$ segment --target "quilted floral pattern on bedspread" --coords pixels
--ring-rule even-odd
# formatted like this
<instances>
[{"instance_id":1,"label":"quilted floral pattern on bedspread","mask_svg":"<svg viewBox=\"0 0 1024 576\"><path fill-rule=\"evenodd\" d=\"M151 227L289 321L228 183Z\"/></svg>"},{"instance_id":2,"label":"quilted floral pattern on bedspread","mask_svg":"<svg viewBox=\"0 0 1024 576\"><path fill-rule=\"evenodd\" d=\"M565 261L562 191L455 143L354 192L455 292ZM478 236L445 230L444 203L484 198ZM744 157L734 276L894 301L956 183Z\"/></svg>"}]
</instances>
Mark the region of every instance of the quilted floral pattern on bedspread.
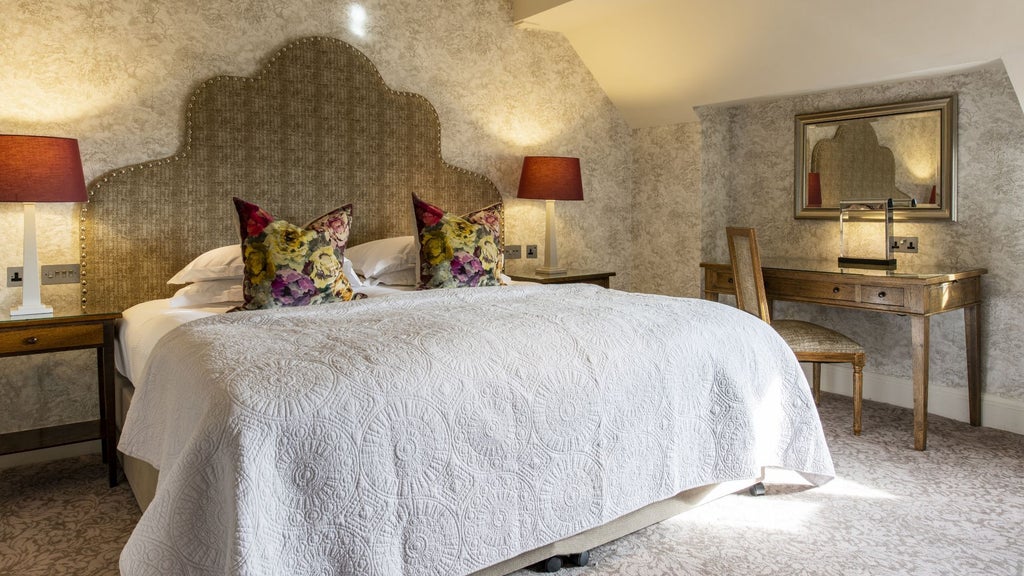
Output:
<instances>
[{"instance_id":1,"label":"quilted floral pattern on bedspread","mask_svg":"<svg viewBox=\"0 0 1024 576\"><path fill-rule=\"evenodd\" d=\"M171 332L155 351L132 406L119 448L161 469L159 491L125 548L120 564L124 575L333 573L386 576L466 573L597 525L682 490L719 481L758 476L763 465L801 470L820 483L833 475L832 465L805 379L791 352L765 323L733 308L704 301L625 293L585 285L501 287L420 292L314 307L236 313L194 321Z\"/></svg>"}]
</instances>

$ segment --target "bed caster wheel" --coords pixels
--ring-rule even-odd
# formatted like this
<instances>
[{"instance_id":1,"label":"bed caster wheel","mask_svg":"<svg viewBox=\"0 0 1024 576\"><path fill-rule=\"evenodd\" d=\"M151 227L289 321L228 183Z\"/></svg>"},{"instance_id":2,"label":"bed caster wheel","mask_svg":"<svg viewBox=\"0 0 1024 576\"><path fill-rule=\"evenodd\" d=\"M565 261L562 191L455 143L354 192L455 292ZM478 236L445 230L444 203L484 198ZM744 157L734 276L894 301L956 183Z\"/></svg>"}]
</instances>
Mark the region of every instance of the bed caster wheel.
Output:
<instances>
[{"instance_id":1,"label":"bed caster wheel","mask_svg":"<svg viewBox=\"0 0 1024 576\"><path fill-rule=\"evenodd\" d=\"M577 554L571 554L566 557L567 560L570 564L581 567L588 565L590 557L589 551L584 551Z\"/></svg>"},{"instance_id":2,"label":"bed caster wheel","mask_svg":"<svg viewBox=\"0 0 1024 576\"><path fill-rule=\"evenodd\" d=\"M534 569L539 572L550 573L558 572L562 568L563 564L562 558L557 556L553 556L535 565Z\"/></svg>"},{"instance_id":3,"label":"bed caster wheel","mask_svg":"<svg viewBox=\"0 0 1024 576\"><path fill-rule=\"evenodd\" d=\"M766 491L765 487L763 482L759 482L749 487L748 491L751 496L761 496L765 495Z\"/></svg>"}]
</instances>

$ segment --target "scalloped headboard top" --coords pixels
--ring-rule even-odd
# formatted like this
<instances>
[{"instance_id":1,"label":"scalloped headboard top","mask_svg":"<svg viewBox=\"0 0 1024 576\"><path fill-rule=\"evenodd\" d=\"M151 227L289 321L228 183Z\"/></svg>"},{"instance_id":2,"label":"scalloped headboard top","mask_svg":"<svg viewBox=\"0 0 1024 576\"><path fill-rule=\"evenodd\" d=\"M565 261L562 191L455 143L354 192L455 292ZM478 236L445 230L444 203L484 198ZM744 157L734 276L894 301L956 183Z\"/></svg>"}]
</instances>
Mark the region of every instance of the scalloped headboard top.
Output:
<instances>
[{"instance_id":1,"label":"scalloped headboard top","mask_svg":"<svg viewBox=\"0 0 1024 576\"><path fill-rule=\"evenodd\" d=\"M439 119L432 105L420 95L389 89L368 57L343 41L322 36L295 40L275 53L256 77L217 76L202 83L191 97L186 110L184 146L173 156L107 172L90 183L88 204L82 206L82 305L88 311L119 311L145 300L168 297L178 288L165 282L194 257L209 249L239 242L237 218L231 199L235 195L262 206L281 218L300 224L343 204L353 203L354 213L349 245L395 236L413 234L411 193L459 215L502 201L495 184L483 176L447 164L441 157Z\"/></svg>"}]
</instances>

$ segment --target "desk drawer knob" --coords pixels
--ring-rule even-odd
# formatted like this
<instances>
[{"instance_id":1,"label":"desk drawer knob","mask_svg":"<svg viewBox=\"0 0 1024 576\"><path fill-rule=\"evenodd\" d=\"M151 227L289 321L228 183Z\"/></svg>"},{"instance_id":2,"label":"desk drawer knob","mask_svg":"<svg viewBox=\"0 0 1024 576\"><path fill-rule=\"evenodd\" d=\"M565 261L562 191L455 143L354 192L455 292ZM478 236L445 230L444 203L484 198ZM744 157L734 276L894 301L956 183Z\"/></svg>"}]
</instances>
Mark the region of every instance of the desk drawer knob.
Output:
<instances>
[{"instance_id":1,"label":"desk drawer knob","mask_svg":"<svg viewBox=\"0 0 1024 576\"><path fill-rule=\"evenodd\" d=\"M32 336L33 337L24 338L23 343L27 345L33 345L37 343L38 343L38 337Z\"/></svg>"},{"instance_id":2,"label":"desk drawer knob","mask_svg":"<svg viewBox=\"0 0 1024 576\"><path fill-rule=\"evenodd\" d=\"M840 293L840 288L838 287L834 287L832 291L835 295L836 294Z\"/></svg>"},{"instance_id":3,"label":"desk drawer knob","mask_svg":"<svg viewBox=\"0 0 1024 576\"><path fill-rule=\"evenodd\" d=\"M734 279L733 278L729 278L728 281L729 284L733 284L734 283Z\"/></svg>"},{"instance_id":4,"label":"desk drawer knob","mask_svg":"<svg viewBox=\"0 0 1024 576\"><path fill-rule=\"evenodd\" d=\"M886 292L884 291L880 291L878 294L878 298L883 299L886 297Z\"/></svg>"}]
</instances>

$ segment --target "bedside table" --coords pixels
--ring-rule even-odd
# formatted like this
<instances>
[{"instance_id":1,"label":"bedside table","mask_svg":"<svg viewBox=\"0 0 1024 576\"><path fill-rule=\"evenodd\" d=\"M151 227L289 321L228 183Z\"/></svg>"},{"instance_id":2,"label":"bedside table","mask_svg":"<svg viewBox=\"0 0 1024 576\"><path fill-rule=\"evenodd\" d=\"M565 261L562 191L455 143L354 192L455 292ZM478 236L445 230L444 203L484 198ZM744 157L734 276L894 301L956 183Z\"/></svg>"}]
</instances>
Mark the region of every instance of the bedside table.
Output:
<instances>
[{"instance_id":1,"label":"bedside table","mask_svg":"<svg viewBox=\"0 0 1024 576\"><path fill-rule=\"evenodd\" d=\"M118 478L118 460L116 452L114 368L114 322L121 313L83 314L56 314L52 317L11 319L5 311L0 316L0 357L18 356L90 348L96 348L99 401L99 420L0 434L0 455L97 439L101 439L103 460L108 466L109 486L116 486Z\"/></svg>"},{"instance_id":2,"label":"bedside table","mask_svg":"<svg viewBox=\"0 0 1024 576\"><path fill-rule=\"evenodd\" d=\"M566 274L554 275L539 274L532 270L526 271L516 270L514 273L506 269L505 273L514 280L544 284L558 284L585 283L597 285L606 288L610 288L610 277L615 276L616 272L605 272L581 270L574 270L570 269Z\"/></svg>"}]
</instances>

